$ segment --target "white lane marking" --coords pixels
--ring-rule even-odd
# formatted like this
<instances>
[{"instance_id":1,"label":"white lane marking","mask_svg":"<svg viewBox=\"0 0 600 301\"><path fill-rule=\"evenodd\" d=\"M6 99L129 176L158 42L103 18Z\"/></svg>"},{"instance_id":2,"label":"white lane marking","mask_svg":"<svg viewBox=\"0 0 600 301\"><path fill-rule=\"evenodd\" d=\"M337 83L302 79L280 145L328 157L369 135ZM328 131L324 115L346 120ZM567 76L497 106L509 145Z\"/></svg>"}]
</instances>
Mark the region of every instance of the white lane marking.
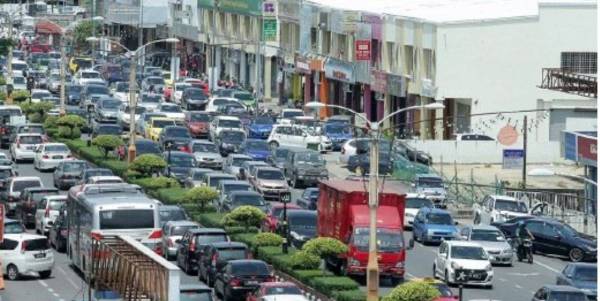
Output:
<instances>
[{"instance_id":1,"label":"white lane marking","mask_svg":"<svg viewBox=\"0 0 600 301\"><path fill-rule=\"evenodd\" d=\"M535 260L534 259L534 263L551 271L555 273L562 273L559 270L555 269L550 266Z\"/></svg>"},{"instance_id":2,"label":"white lane marking","mask_svg":"<svg viewBox=\"0 0 600 301\"><path fill-rule=\"evenodd\" d=\"M48 290L51 294L52 293L55 291L51 288L48 288Z\"/></svg>"},{"instance_id":3,"label":"white lane marking","mask_svg":"<svg viewBox=\"0 0 600 301\"><path fill-rule=\"evenodd\" d=\"M515 284L515 287L519 289L523 289L521 288L523 287L517 284Z\"/></svg>"},{"instance_id":4,"label":"white lane marking","mask_svg":"<svg viewBox=\"0 0 600 301\"><path fill-rule=\"evenodd\" d=\"M38 280L39 283L43 286L47 288L48 288L48 284L42 280Z\"/></svg>"},{"instance_id":5,"label":"white lane marking","mask_svg":"<svg viewBox=\"0 0 600 301\"><path fill-rule=\"evenodd\" d=\"M525 277L535 276L539 276L541 274L539 273L506 273L509 275Z\"/></svg>"},{"instance_id":6,"label":"white lane marking","mask_svg":"<svg viewBox=\"0 0 600 301\"><path fill-rule=\"evenodd\" d=\"M498 278L499 281L503 282L507 282L507 279L503 278Z\"/></svg>"},{"instance_id":7,"label":"white lane marking","mask_svg":"<svg viewBox=\"0 0 600 301\"><path fill-rule=\"evenodd\" d=\"M406 272L405 273L408 277L408 279L413 279L418 278L410 273Z\"/></svg>"},{"instance_id":8,"label":"white lane marking","mask_svg":"<svg viewBox=\"0 0 600 301\"><path fill-rule=\"evenodd\" d=\"M54 296L58 298L60 297L59 294L55 293L53 293Z\"/></svg>"},{"instance_id":9,"label":"white lane marking","mask_svg":"<svg viewBox=\"0 0 600 301\"><path fill-rule=\"evenodd\" d=\"M62 267L57 267L57 269L65 275L67 280L74 288L79 289L81 288L76 284Z\"/></svg>"}]
</instances>

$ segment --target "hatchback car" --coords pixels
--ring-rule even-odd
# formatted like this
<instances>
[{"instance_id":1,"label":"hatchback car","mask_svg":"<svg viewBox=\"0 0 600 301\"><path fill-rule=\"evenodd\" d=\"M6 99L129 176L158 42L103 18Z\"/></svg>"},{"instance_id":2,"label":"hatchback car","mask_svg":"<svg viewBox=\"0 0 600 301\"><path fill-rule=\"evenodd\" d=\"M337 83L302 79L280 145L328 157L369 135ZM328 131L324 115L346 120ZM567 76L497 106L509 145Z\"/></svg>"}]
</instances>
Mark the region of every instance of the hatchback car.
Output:
<instances>
[{"instance_id":1,"label":"hatchback car","mask_svg":"<svg viewBox=\"0 0 600 301\"><path fill-rule=\"evenodd\" d=\"M35 157L35 151L38 146L39 145L44 143L43 135L39 134L27 134L17 134L14 142L10 146L10 152L13 160L18 163L22 160L33 160Z\"/></svg>"},{"instance_id":2,"label":"hatchback car","mask_svg":"<svg viewBox=\"0 0 600 301\"><path fill-rule=\"evenodd\" d=\"M165 224L170 221L182 221L189 220L188 215L184 208L176 205L163 205L159 207L159 217L161 228Z\"/></svg>"},{"instance_id":3,"label":"hatchback car","mask_svg":"<svg viewBox=\"0 0 600 301\"><path fill-rule=\"evenodd\" d=\"M251 174L250 181L253 185L256 191L262 195L266 199L281 200L282 196L290 192L290 188L287 183L287 181L283 173L280 169L272 167L257 167Z\"/></svg>"},{"instance_id":4,"label":"hatchback car","mask_svg":"<svg viewBox=\"0 0 600 301\"><path fill-rule=\"evenodd\" d=\"M41 279L50 278L54 264L54 256L52 251L45 236L22 233L20 234L6 234L2 243L0 243L0 256L2 259L2 266L4 274L11 280L17 280L23 275L37 274Z\"/></svg>"},{"instance_id":5,"label":"hatchback car","mask_svg":"<svg viewBox=\"0 0 600 301\"><path fill-rule=\"evenodd\" d=\"M35 214L35 227L36 233L44 235L48 235L51 228L55 222L60 213L61 208L66 205L67 197L66 195L48 195L50 196L45 196L38 202L37 207Z\"/></svg>"},{"instance_id":6,"label":"hatchback car","mask_svg":"<svg viewBox=\"0 0 600 301\"><path fill-rule=\"evenodd\" d=\"M543 287L537 290L532 299L532 301L588 301L584 292L576 288L570 286L560 285L544 285Z\"/></svg>"},{"instance_id":7,"label":"hatchback car","mask_svg":"<svg viewBox=\"0 0 600 301\"><path fill-rule=\"evenodd\" d=\"M256 260L233 260L228 263L216 277L214 286L215 294L221 297L225 300L243 300L247 295L247 294L252 292L263 282L271 282L275 281L267 265L264 261Z\"/></svg>"},{"instance_id":8,"label":"hatchback car","mask_svg":"<svg viewBox=\"0 0 600 301\"><path fill-rule=\"evenodd\" d=\"M33 164L35 169L42 171L49 170L54 170L58 165L66 160L70 160L74 159L69 148L65 144L61 143L46 143L38 146L35 151L34 162Z\"/></svg>"},{"instance_id":9,"label":"hatchback car","mask_svg":"<svg viewBox=\"0 0 600 301\"><path fill-rule=\"evenodd\" d=\"M202 89L193 87L189 87L184 90L181 99L181 106L189 111L194 110L200 110L200 111L205 109L208 102L208 98Z\"/></svg>"},{"instance_id":10,"label":"hatchback car","mask_svg":"<svg viewBox=\"0 0 600 301\"><path fill-rule=\"evenodd\" d=\"M450 240L458 238L458 230L454 221L449 212L441 209L424 207L425 208L420 209L414 220L413 227L413 240L422 242L423 244L432 243L438 243L444 240Z\"/></svg>"},{"instance_id":11,"label":"hatchback car","mask_svg":"<svg viewBox=\"0 0 600 301\"><path fill-rule=\"evenodd\" d=\"M301 196L296 200L296 204L302 208L305 209L312 210L316 210L319 196L319 188L308 188L303 191L303 192Z\"/></svg>"},{"instance_id":12,"label":"hatchback car","mask_svg":"<svg viewBox=\"0 0 600 301\"><path fill-rule=\"evenodd\" d=\"M35 219L36 211L38 207L40 201L45 197L51 196L55 196L59 194L59 190L53 187L30 187L24 189L20 197L20 201L17 210L18 214L17 214L26 226L35 226L36 221Z\"/></svg>"},{"instance_id":13,"label":"hatchback car","mask_svg":"<svg viewBox=\"0 0 600 301\"><path fill-rule=\"evenodd\" d=\"M513 265L513 250L507 239L505 238L503 233L495 227L484 225L470 225L461 229L460 234L461 239L477 243L485 249L489 256L490 262L496 264Z\"/></svg>"},{"instance_id":14,"label":"hatchback car","mask_svg":"<svg viewBox=\"0 0 600 301\"><path fill-rule=\"evenodd\" d=\"M201 228L197 229L189 229L185 232L180 240L175 242L179 243L176 258L177 265L183 269L189 275L197 273L199 255L203 252L204 246L211 243L220 242L226 242L230 240L224 229L214 228Z\"/></svg>"},{"instance_id":15,"label":"hatchback car","mask_svg":"<svg viewBox=\"0 0 600 301\"><path fill-rule=\"evenodd\" d=\"M220 208L224 200L228 197L231 192L238 191L253 191L253 187L246 181L238 180L221 180L216 188L220 195L216 202L215 207Z\"/></svg>"},{"instance_id":16,"label":"hatchback car","mask_svg":"<svg viewBox=\"0 0 600 301\"><path fill-rule=\"evenodd\" d=\"M163 232L162 240L163 254L167 260L171 260L176 257L179 244L176 241L180 240L185 232L190 229L199 229L200 225L194 222L186 220L178 220L176 221L169 221L165 223L162 227L162 234Z\"/></svg>"},{"instance_id":17,"label":"hatchback car","mask_svg":"<svg viewBox=\"0 0 600 301\"><path fill-rule=\"evenodd\" d=\"M198 167L205 168L222 169L223 165L223 159L219 152L218 147L213 143L207 140L192 140L188 146L189 151L193 154L196 159L198 163Z\"/></svg>"},{"instance_id":18,"label":"hatchback car","mask_svg":"<svg viewBox=\"0 0 600 301\"><path fill-rule=\"evenodd\" d=\"M192 136L196 138L208 138L209 134L210 115L205 112L200 112L194 111L192 112L187 112L186 115L185 122Z\"/></svg>"},{"instance_id":19,"label":"hatchback car","mask_svg":"<svg viewBox=\"0 0 600 301\"><path fill-rule=\"evenodd\" d=\"M434 260L433 265L433 273L434 277L442 279L448 284L454 284L461 283L471 285L483 286L491 288L493 284L493 279L494 273L486 251L478 244L473 242L457 241L443 241L440 245L437 255Z\"/></svg>"},{"instance_id":20,"label":"hatchback car","mask_svg":"<svg viewBox=\"0 0 600 301\"><path fill-rule=\"evenodd\" d=\"M308 210L292 210L287 213L287 219L288 223L287 228L291 238L291 245L300 250L304 244L309 240L317 237L317 215L316 211ZM280 235L285 235L284 229L280 226L277 230ZM283 212L280 212L279 219L283 219Z\"/></svg>"},{"instance_id":21,"label":"hatchback car","mask_svg":"<svg viewBox=\"0 0 600 301\"><path fill-rule=\"evenodd\" d=\"M177 179L181 183L183 183L188 175L190 169L197 167L197 162L194 157L190 154L185 152L177 151L168 151L163 153L163 157L167 163L164 174L167 176Z\"/></svg>"},{"instance_id":22,"label":"hatchback car","mask_svg":"<svg viewBox=\"0 0 600 301\"><path fill-rule=\"evenodd\" d=\"M6 186L6 188L0 195L0 199L6 200L6 215L12 215L16 214L16 210L22 193L26 188L35 187L43 187L44 185L39 177L21 177L15 177L10 179Z\"/></svg>"},{"instance_id":23,"label":"hatchback car","mask_svg":"<svg viewBox=\"0 0 600 301\"><path fill-rule=\"evenodd\" d=\"M80 178L82 171L89 167L88 162L81 160L70 160L68 161L64 161L58 164L54 171L53 176L53 183L55 187L62 190L66 190L75 185L82 178Z\"/></svg>"},{"instance_id":24,"label":"hatchback car","mask_svg":"<svg viewBox=\"0 0 600 301\"><path fill-rule=\"evenodd\" d=\"M200 255L198 262L198 270L199 280L204 282L213 287L216 276L228 262L234 260L247 259L250 255L248 248L245 243L235 242L215 242L217 243L212 243L205 246Z\"/></svg>"}]
</instances>

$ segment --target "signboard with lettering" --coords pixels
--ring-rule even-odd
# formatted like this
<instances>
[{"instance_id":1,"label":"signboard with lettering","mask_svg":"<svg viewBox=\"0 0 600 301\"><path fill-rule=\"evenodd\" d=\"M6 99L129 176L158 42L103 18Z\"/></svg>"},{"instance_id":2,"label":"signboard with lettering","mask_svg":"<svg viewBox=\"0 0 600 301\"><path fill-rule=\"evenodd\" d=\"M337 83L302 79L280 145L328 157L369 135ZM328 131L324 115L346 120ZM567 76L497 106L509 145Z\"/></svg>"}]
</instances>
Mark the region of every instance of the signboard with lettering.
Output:
<instances>
[{"instance_id":1,"label":"signboard with lettering","mask_svg":"<svg viewBox=\"0 0 600 301\"><path fill-rule=\"evenodd\" d=\"M311 74L311 69L309 60L303 57L297 55L296 57L295 55L295 68L298 73L303 74Z\"/></svg>"},{"instance_id":2,"label":"signboard with lettering","mask_svg":"<svg viewBox=\"0 0 600 301\"><path fill-rule=\"evenodd\" d=\"M588 165L597 166L597 140L592 137L583 136L579 135L577 138L577 153L578 161L582 162Z\"/></svg>"},{"instance_id":3,"label":"signboard with lettering","mask_svg":"<svg viewBox=\"0 0 600 301\"><path fill-rule=\"evenodd\" d=\"M356 40L355 43L355 60L360 61L369 61L371 58L371 44L369 40Z\"/></svg>"},{"instance_id":4,"label":"signboard with lettering","mask_svg":"<svg viewBox=\"0 0 600 301\"><path fill-rule=\"evenodd\" d=\"M276 42L277 40L278 26L278 22L276 18L264 18L263 21L263 31L262 33L263 41L268 42Z\"/></svg>"},{"instance_id":5,"label":"signboard with lettering","mask_svg":"<svg viewBox=\"0 0 600 301\"><path fill-rule=\"evenodd\" d=\"M325 76L328 78L344 82L351 83L355 83L354 75L354 71L353 64L343 61L331 58L328 58L325 64Z\"/></svg>"},{"instance_id":6,"label":"signboard with lettering","mask_svg":"<svg viewBox=\"0 0 600 301\"><path fill-rule=\"evenodd\" d=\"M275 2L271 1L266 1L264 2L263 3L263 16L268 17L276 17L277 15L277 7Z\"/></svg>"},{"instance_id":7,"label":"signboard with lettering","mask_svg":"<svg viewBox=\"0 0 600 301\"><path fill-rule=\"evenodd\" d=\"M503 169L521 169L523 166L524 153L523 149L504 149L503 151L502 166Z\"/></svg>"},{"instance_id":8,"label":"signboard with lettering","mask_svg":"<svg viewBox=\"0 0 600 301\"><path fill-rule=\"evenodd\" d=\"M387 91L387 75L385 72L378 70L372 70L371 77L371 90L375 92L384 93L388 92Z\"/></svg>"}]
</instances>

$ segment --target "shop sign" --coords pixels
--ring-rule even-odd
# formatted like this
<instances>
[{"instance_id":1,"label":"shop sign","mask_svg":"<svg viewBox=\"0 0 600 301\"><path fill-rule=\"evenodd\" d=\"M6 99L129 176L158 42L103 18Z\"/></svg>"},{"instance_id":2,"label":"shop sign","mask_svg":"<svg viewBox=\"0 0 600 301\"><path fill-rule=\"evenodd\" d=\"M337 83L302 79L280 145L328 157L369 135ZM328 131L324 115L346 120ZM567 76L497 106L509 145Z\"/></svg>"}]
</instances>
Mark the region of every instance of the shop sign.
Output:
<instances>
[{"instance_id":1,"label":"shop sign","mask_svg":"<svg viewBox=\"0 0 600 301\"><path fill-rule=\"evenodd\" d=\"M219 0L219 9L225 12L232 13L244 14L249 15L261 15L263 7L262 6L262 0Z\"/></svg>"},{"instance_id":2,"label":"shop sign","mask_svg":"<svg viewBox=\"0 0 600 301\"><path fill-rule=\"evenodd\" d=\"M276 42L277 40L278 26L278 22L276 18L264 18L262 24L263 24L262 33L263 41L268 42Z\"/></svg>"},{"instance_id":3,"label":"shop sign","mask_svg":"<svg viewBox=\"0 0 600 301\"><path fill-rule=\"evenodd\" d=\"M314 59L310 60L310 70L320 72L324 70L323 61L324 60L318 59Z\"/></svg>"},{"instance_id":4,"label":"shop sign","mask_svg":"<svg viewBox=\"0 0 600 301\"><path fill-rule=\"evenodd\" d=\"M343 30L345 33L352 33L356 32L356 28L359 21L359 15L358 11L344 11L343 14L342 18L343 18L342 24Z\"/></svg>"},{"instance_id":5,"label":"shop sign","mask_svg":"<svg viewBox=\"0 0 600 301\"><path fill-rule=\"evenodd\" d=\"M372 91L378 92L383 94L387 93L387 75L385 72L377 70L372 70L371 75L371 81L370 86Z\"/></svg>"},{"instance_id":6,"label":"shop sign","mask_svg":"<svg viewBox=\"0 0 600 301\"><path fill-rule=\"evenodd\" d=\"M354 83L353 70L354 69L352 64L340 60L329 58L325 64L325 73L326 77L332 79L337 80L348 83Z\"/></svg>"},{"instance_id":7,"label":"shop sign","mask_svg":"<svg viewBox=\"0 0 600 301\"><path fill-rule=\"evenodd\" d=\"M213 0L198 0L197 4L198 8L212 8L214 7L215 1Z\"/></svg>"},{"instance_id":8,"label":"shop sign","mask_svg":"<svg viewBox=\"0 0 600 301\"><path fill-rule=\"evenodd\" d=\"M358 61L370 61L371 57L371 44L369 40L356 40L355 43L355 60Z\"/></svg>"},{"instance_id":9,"label":"shop sign","mask_svg":"<svg viewBox=\"0 0 600 301\"><path fill-rule=\"evenodd\" d=\"M271 1L267 1L263 2L263 10L262 10L264 18L265 17L277 17L277 5L275 2Z\"/></svg>"},{"instance_id":10,"label":"shop sign","mask_svg":"<svg viewBox=\"0 0 600 301\"><path fill-rule=\"evenodd\" d=\"M503 169L522 169L524 161L524 153L523 149L503 149L502 166Z\"/></svg>"},{"instance_id":11,"label":"shop sign","mask_svg":"<svg viewBox=\"0 0 600 301\"><path fill-rule=\"evenodd\" d=\"M309 74L311 73L311 69L310 62L305 58L300 56L296 56L295 59L295 66L296 72L300 73L301 74Z\"/></svg>"},{"instance_id":12,"label":"shop sign","mask_svg":"<svg viewBox=\"0 0 600 301\"><path fill-rule=\"evenodd\" d=\"M387 79L387 93L390 95L398 97L406 97L406 79L402 76L398 75L388 74Z\"/></svg>"},{"instance_id":13,"label":"shop sign","mask_svg":"<svg viewBox=\"0 0 600 301\"><path fill-rule=\"evenodd\" d=\"M300 12L300 5L299 1L295 0L280 0L278 3L278 14L279 18L286 18L292 20L299 20Z\"/></svg>"},{"instance_id":14,"label":"shop sign","mask_svg":"<svg viewBox=\"0 0 600 301\"><path fill-rule=\"evenodd\" d=\"M578 161L588 165L597 166L597 140L591 137L581 136L577 136L577 149Z\"/></svg>"}]
</instances>

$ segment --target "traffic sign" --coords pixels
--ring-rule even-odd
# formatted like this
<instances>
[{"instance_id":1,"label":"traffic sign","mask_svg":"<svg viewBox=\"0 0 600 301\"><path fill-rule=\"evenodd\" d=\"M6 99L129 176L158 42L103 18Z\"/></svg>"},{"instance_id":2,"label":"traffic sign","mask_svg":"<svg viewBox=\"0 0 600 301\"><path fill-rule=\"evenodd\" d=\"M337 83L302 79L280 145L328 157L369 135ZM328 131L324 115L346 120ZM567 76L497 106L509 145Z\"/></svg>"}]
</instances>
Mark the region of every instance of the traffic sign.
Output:
<instances>
[{"instance_id":1,"label":"traffic sign","mask_svg":"<svg viewBox=\"0 0 600 301\"><path fill-rule=\"evenodd\" d=\"M289 192L284 192L286 193L282 193L280 198L282 203L290 203L291 201L291 193Z\"/></svg>"},{"instance_id":2,"label":"traffic sign","mask_svg":"<svg viewBox=\"0 0 600 301\"><path fill-rule=\"evenodd\" d=\"M3 241L4 228L5 214L5 209L4 204L0 204L0 243L4 242Z\"/></svg>"},{"instance_id":3,"label":"traffic sign","mask_svg":"<svg viewBox=\"0 0 600 301\"><path fill-rule=\"evenodd\" d=\"M263 38L263 41L268 42L276 42L277 40L278 27L278 23L276 18L264 18L263 21L263 30L262 34Z\"/></svg>"},{"instance_id":4,"label":"traffic sign","mask_svg":"<svg viewBox=\"0 0 600 301\"><path fill-rule=\"evenodd\" d=\"M524 153L523 149L504 149L503 151L502 166L503 169L521 169L523 166Z\"/></svg>"}]
</instances>

